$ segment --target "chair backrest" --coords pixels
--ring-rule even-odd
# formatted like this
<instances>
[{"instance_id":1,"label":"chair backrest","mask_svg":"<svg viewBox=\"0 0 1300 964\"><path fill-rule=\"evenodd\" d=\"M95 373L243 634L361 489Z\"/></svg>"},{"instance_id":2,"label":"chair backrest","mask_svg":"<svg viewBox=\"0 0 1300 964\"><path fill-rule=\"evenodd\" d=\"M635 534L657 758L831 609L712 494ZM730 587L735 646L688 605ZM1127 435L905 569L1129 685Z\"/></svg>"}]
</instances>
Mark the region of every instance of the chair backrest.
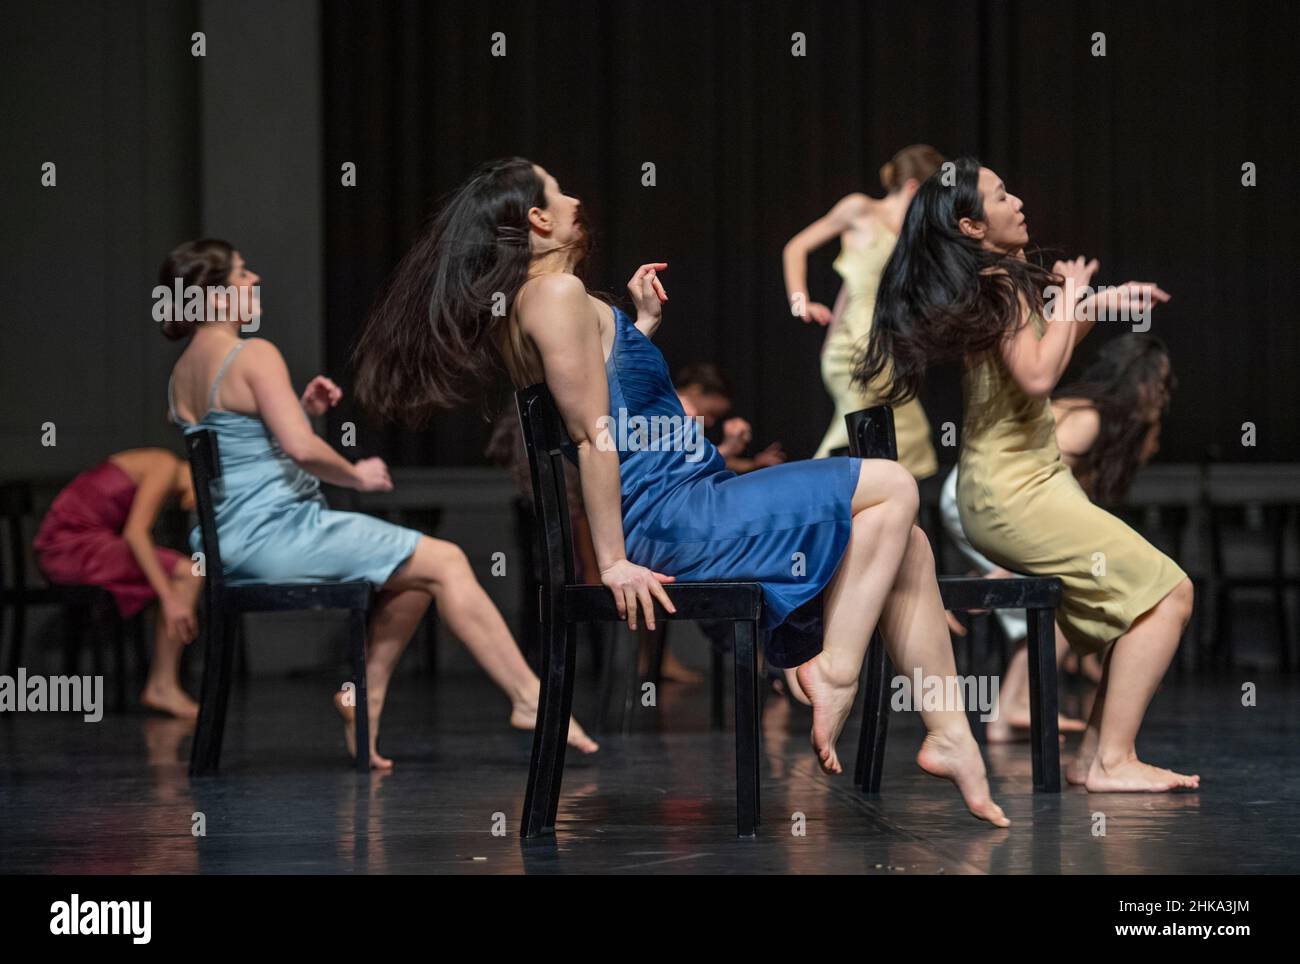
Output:
<instances>
[{"instance_id":1,"label":"chair backrest","mask_svg":"<svg viewBox=\"0 0 1300 964\"><path fill-rule=\"evenodd\" d=\"M0 517L6 528L6 545L0 548L0 589L8 588L18 590L25 588L26 574L25 542L22 522L33 513L32 485L26 481L14 481L0 485Z\"/></svg>"},{"instance_id":2,"label":"chair backrest","mask_svg":"<svg viewBox=\"0 0 1300 964\"><path fill-rule=\"evenodd\" d=\"M574 556L561 445L569 439L554 400L544 382L516 391L515 396L532 483L537 524L537 547L540 553L540 573L545 594L558 594L564 585L575 580Z\"/></svg>"},{"instance_id":3,"label":"chair backrest","mask_svg":"<svg viewBox=\"0 0 1300 964\"><path fill-rule=\"evenodd\" d=\"M885 405L848 413L845 417L848 433L850 454L856 457L897 460L897 445L892 407Z\"/></svg>"},{"instance_id":4,"label":"chair backrest","mask_svg":"<svg viewBox=\"0 0 1300 964\"><path fill-rule=\"evenodd\" d=\"M217 435L210 430L204 429L186 435L185 442L194 482L197 512L205 561L205 587L214 592L218 591L224 586L224 580L211 487L221 480L221 467Z\"/></svg>"}]
</instances>

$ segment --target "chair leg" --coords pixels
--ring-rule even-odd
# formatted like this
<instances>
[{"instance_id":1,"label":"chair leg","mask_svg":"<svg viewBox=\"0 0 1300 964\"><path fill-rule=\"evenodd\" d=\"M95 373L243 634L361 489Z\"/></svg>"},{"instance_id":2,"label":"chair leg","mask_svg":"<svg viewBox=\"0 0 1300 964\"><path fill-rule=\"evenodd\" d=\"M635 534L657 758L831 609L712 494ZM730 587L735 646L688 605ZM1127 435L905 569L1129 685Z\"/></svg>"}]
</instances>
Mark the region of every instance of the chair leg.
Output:
<instances>
[{"instance_id":1,"label":"chair leg","mask_svg":"<svg viewBox=\"0 0 1300 964\"><path fill-rule=\"evenodd\" d=\"M734 623L734 649L737 833L741 837L751 837L755 835L760 816L760 770L758 700L758 680L755 621L743 620Z\"/></svg>"},{"instance_id":2,"label":"chair leg","mask_svg":"<svg viewBox=\"0 0 1300 964\"><path fill-rule=\"evenodd\" d=\"M574 624L563 622L553 612L543 625L539 702L521 830L521 837L534 837L553 832L558 806L567 742L567 733L572 703L576 648Z\"/></svg>"},{"instance_id":3,"label":"chair leg","mask_svg":"<svg viewBox=\"0 0 1300 964\"><path fill-rule=\"evenodd\" d=\"M646 631L649 643L647 657L647 680L654 683L657 692L661 687L662 681L662 665L664 654L667 648L667 635L670 624L669 620L662 620L653 633Z\"/></svg>"},{"instance_id":4,"label":"chair leg","mask_svg":"<svg viewBox=\"0 0 1300 964\"><path fill-rule=\"evenodd\" d=\"M78 675L81 648L83 644L87 619L86 607L82 605L72 605L64 607L64 675L70 676Z\"/></svg>"},{"instance_id":5,"label":"chair leg","mask_svg":"<svg viewBox=\"0 0 1300 964\"><path fill-rule=\"evenodd\" d=\"M354 733L357 750L355 765L359 773L368 774L370 769L367 673L366 659L367 613L361 610L353 610L350 614L350 629L349 652L352 665L352 672L355 690Z\"/></svg>"},{"instance_id":6,"label":"chair leg","mask_svg":"<svg viewBox=\"0 0 1300 964\"><path fill-rule=\"evenodd\" d=\"M115 611L108 615L109 623L108 628L113 648L116 667L116 677L114 683L114 691L116 708L116 712L124 712L126 708L126 681L127 667L125 637L125 620Z\"/></svg>"},{"instance_id":7,"label":"chair leg","mask_svg":"<svg viewBox=\"0 0 1300 964\"><path fill-rule=\"evenodd\" d=\"M1051 609L1031 609L1027 611L1028 631L1028 661L1031 705L1031 747L1033 782L1035 792L1060 793L1060 756L1058 730L1058 715L1059 709L1055 649L1055 612Z\"/></svg>"},{"instance_id":8,"label":"chair leg","mask_svg":"<svg viewBox=\"0 0 1300 964\"><path fill-rule=\"evenodd\" d=\"M725 692L725 683L724 678L725 668L724 655L717 641L713 640L711 647L710 692L710 718L711 730L722 731L724 724Z\"/></svg>"},{"instance_id":9,"label":"chair leg","mask_svg":"<svg viewBox=\"0 0 1300 964\"><path fill-rule=\"evenodd\" d=\"M150 657L146 644L143 612L137 614L131 619L129 629L137 667L136 679L138 686L141 690L147 681Z\"/></svg>"},{"instance_id":10,"label":"chair leg","mask_svg":"<svg viewBox=\"0 0 1300 964\"><path fill-rule=\"evenodd\" d=\"M15 605L12 625L13 633L10 654L10 676L16 679L21 662L22 652L25 641L25 625L26 607L24 603L20 601Z\"/></svg>"},{"instance_id":11,"label":"chair leg","mask_svg":"<svg viewBox=\"0 0 1300 964\"><path fill-rule=\"evenodd\" d=\"M864 793L879 793L889 715L889 690L888 681L893 671L883 640L878 631L873 633L867 656L867 669L866 690L854 782Z\"/></svg>"},{"instance_id":12,"label":"chair leg","mask_svg":"<svg viewBox=\"0 0 1300 964\"><path fill-rule=\"evenodd\" d=\"M194 736L190 768L191 775L200 775L214 771L219 764L234 652L230 619L208 607L205 616L205 653L199 714Z\"/></svg>"}]
</instances>

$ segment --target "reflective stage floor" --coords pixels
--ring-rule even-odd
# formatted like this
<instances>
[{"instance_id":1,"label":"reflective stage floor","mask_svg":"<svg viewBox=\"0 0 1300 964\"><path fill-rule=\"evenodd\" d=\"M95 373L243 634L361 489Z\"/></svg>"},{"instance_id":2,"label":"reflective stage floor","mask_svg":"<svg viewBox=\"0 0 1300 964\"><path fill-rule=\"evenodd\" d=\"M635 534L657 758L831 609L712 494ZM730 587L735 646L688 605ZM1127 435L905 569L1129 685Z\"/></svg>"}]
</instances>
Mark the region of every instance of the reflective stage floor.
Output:
<instances>
[{"instance_id":1,"label":"reflective stage floor","mask_svg":"<svg viewBox=\"0 0 1300 964\"><path fill-rule=\"evenodd\" d=\"M912 762L922 731L912 714L893 713L882 793L872 798L858 794L848 778L821 775L807 743L808 710L769 696L764 713L763 825L756 840L734 838L734 737L707 729L707 686L663 685L659 708L635 708L628 732L600 733L601 751L589 759L570 751L556 838L526 844L517 837L531 737L507 727L507 703L481 675L399 676L391 692L380 749L397 760L389 775L358 776L348 769L329 679L257 679L235 687L221 775L192 781L186 771L191 729L185 724L139 712L107 713L99 724L50 713L0 713L0 873L856 873L893 874L1114 873L1275 873L1300 871L1300 775L1295 766L1300 728L1300 679L1268 680L1257 673L1258 707L1241 706L1242 678L1170 676L1157 696L1138 744L1149 761L1202 775L1199 792L1161 795L1092 795L1071 786L1058 795L1032 793L1028 744L986 747L995 796L1014 822L1008 830L994 830L967 815L954 788L919 771ZM584 676L579 687L579 718L591 722L593 684ZM856 714L841 740L841 756L851 760L856 742Z\"/></svg>"}]
</instances>

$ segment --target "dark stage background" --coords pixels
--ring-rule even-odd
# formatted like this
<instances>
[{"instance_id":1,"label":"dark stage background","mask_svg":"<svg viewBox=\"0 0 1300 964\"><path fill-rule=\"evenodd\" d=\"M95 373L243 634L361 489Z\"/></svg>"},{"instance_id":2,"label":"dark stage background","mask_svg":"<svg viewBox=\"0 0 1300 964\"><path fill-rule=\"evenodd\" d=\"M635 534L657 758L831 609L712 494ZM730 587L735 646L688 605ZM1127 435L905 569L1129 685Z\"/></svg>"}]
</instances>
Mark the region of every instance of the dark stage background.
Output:
<instances>
[{"instance_id":1,"label":"dark stage background","mask_svg":"<svg viewBox=\"0 0 1300 964\"><path fill-rule=\"evenodd\" d=\"M341 372L368 304L435 201L485 158L518 153L542 164L584 202L597 237L588 283L619 294L637 263L666 259L670 299L657 341L673 369L693 360L718 360L735 379L737 412L754 422L756 445L780 438L793 458L810 456L832 413L817 370L823 329L793 320L785 309L780 260L783 242L852 190L881 194L875 171L907 142L930 142L949 156L975 152L1024 199L1034 243L1100 258L1099 283L1156 279L1174 298L1155 313L1152 331L1168 341L1181 385L1163 436L1164 460L1283 461L1297 456L1300 341L1293 310L1293 267L1300 252L1293 99L1300 79L1293 43L1300 21L1296 4L927 2L864 3L326 3L324 13L327 358L330 371ZM399 464L479 464L488 426L476 410L440 416L423 434L388 428L375 448ZM961 419L957 372L939 369L923 395L934 426ZM833 242L812 259L812 297L831 305L837 292ZM1124 325L1098 326L1076 355L1083 364ZM339 165L357 162L358 186L339 187ZM488 55L493 32L506 34L507 57ZM641 187L641 164L657 164L658 186ZM1258 426L1258 445L1242 448L1242 422ZM807 36L807 57L790 55L795 30ZM1241 185L1244 162L1257 165L1258 187ZM1090 55L1096 31L1105 33L1106 56ZM505 399L505 382L489 395L489 409Z\"/></svg>"}]
</instances>

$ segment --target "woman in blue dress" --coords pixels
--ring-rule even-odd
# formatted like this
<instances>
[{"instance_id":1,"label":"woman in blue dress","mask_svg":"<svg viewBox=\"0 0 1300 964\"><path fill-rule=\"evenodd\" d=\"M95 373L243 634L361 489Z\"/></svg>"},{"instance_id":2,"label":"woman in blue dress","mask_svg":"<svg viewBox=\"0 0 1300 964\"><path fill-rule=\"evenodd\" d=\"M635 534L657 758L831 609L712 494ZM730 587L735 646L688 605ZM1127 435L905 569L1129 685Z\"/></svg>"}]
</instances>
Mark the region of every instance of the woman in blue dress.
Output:
<instances>
[{"instance_id":1,"label":"woman in blue dress","mask_svg":"<svg viewBox=\"0 0 1300 964\"><path fill-rule=\"evenodd\" d=\"M484 164L450 197L397 269L369 318L356 350L360 402L382 417L418 424L435 410L461 404L504 363L516 387L546 381L571 437L601 577L630 627L654 625L654 599L672 612L664 583L718 579L757 581L762 585L770 664L792 668L813 709L812 743L821 767L830 774L842 771L835 744L853 703L866 646L878 621L899 674L951 678L956 670L928 540L913 524L918 504L916 483L895 461L838 458L788 463L738 477L682 410L664 359L652 343L667 297L659 277L665 263L642 264L627 286L636 310L635 319L590 294L575 273L589 244L578 199L564 194L552 174L522 158L509 158ZM985 767L961 705L921 711L927 733L916 762L926 771L956 783L972 813L1001 827L1010 823L989 794Z\"/></svg>"},{"instance_id":2,"label":"woman in blue dress","mask_svg":"<svg viewBox=\"0 0 1300 964\"><path fill-rule=\"evenodd\" d=\"M393 486L386 464L377 457L350 462L314 433L307 416L319 416L341 399L341 390L325 376L313 378L301 398L295 395L283 357L265 338L240 338L241 325L257 314L257 276L228 242L210 239L185 243L172 252L160 271L161 292L171 292L177 279L186 292L194 285L206 293L207 321L188 320L168 310L158 311L166 337L190 340L173 369L169 390L169 412L187 434L205 428L218 434L223 484L213 492L224 574L230 584L366 580L377 590L366 649L372 767L387 770L393 763L376 752L379 721L392 671L432 598L449 627L512 701L511 724L522 729L534 728L540 684L458 546L364 514L330 510L319 490L320 480L361 491L389 491ZM598 748L574 721L568 741L585 753ZM353 754L352 709L339 694L335 698ZM197 528L191 535L191 548L201 549Z\"/></svg>"}]
</instances>

